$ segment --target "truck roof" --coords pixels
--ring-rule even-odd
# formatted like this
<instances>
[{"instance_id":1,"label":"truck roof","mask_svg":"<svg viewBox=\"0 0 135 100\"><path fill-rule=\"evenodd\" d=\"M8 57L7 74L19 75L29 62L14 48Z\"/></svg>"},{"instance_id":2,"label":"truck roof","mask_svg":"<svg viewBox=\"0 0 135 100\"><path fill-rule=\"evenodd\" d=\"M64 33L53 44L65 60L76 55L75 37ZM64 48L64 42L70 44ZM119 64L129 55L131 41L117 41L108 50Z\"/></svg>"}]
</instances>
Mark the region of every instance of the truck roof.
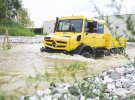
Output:
<instances>
[{"instance_id":1,"label":"truck roof","mask_svg":"<svg viewBox=\"0 0 135 100\"><path fill-rule=\"evenodd\" d=\"M64 17L60 17L59 19L61 20L68 19L83 19L87 17L84 16L68 16Z\"/></svg>"},{"instance_id":2,"label":"truck roof","mask_svg":"<svg viewBox=\"0 0 135 100\"><path fill-rule=\"evenodd\" d=\"M58 18L61 20L70 19L87 19L89 21L96 21L100 23L105 23L105 21L100 19L94 18L88 18L84 16L65 16L67 17L62 17Z\"/></svg>"}]
</instances>

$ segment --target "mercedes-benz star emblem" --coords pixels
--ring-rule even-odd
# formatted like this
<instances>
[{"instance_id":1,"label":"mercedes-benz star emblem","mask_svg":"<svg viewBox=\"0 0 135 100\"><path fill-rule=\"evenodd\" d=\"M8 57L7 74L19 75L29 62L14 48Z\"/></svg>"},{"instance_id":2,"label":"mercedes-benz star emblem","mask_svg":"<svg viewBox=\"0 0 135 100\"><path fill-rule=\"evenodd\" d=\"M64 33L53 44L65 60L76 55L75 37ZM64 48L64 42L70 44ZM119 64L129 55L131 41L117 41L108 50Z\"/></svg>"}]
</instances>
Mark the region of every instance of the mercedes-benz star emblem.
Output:
<instances>
[{"instance_id":1,"label":"mercedes-benz star emblem","mask_svg":"<svg viewBox=\"0 0 135 100\"><path fill-rule=\"evenodd\" d=\"M56 46L56 42L54 40L52 43L53 48L54 47Z\"/></svg>"}]
</instances>

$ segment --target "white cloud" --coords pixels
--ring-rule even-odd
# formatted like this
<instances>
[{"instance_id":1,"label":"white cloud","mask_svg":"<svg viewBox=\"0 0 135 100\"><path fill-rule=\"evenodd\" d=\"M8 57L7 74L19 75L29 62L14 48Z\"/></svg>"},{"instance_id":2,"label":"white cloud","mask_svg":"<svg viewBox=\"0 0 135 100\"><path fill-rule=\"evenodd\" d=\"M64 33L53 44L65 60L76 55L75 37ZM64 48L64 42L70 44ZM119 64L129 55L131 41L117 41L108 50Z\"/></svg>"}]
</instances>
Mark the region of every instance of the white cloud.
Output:
<instances>
[{"instance_id":1,"label":"white cloud","mask_svg":"<svg viewBox=\"0 0 135 100\"><path fill-rule=\"evenodd\" d=\"M31 19L34 21L35 25L35 27L41 27L43 21L49 20L53 20L57 17L64 16L69 16L74 14L75 15L82 15L90 17L97 16L97 14L94 10L93 6L90 2L90 0L22 0L23 3L25 8L27 8L30 14ZM112 8L108 8L107 9L106 4L110 3L110 0L93 0L96 5L100 8L100 10L106 14L113 14L111 13L115 10L110 9ZM127 11L133 11L134 1L135 0L130 0L130 3L129 0L125 0L123 4L123 5L127 7ZM123 8L123 13L125 10L125 8Z\"/></svg>"}]
</instances>

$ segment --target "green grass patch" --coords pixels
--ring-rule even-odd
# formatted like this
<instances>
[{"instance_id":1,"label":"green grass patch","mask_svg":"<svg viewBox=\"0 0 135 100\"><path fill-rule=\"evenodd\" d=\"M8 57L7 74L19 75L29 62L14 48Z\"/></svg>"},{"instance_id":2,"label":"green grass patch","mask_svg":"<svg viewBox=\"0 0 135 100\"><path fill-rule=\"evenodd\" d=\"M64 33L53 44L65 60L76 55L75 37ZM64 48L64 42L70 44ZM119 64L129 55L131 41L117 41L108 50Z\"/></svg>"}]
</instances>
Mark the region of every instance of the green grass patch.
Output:
<instances>
[{"instance_id":1,"label":"green grass patch","mask_svg":"<svg viewBox=\"0 0 135 100\"><path fill-rule=\"evenodd\" d=\"M4 35L5 33L6 27L8 29L9 35L14 36L34 36L34 33L30 30L26 28L18 23L14 21L7 20L4 20L0 21L0 35Z\"/></svg>"}]
</instances>

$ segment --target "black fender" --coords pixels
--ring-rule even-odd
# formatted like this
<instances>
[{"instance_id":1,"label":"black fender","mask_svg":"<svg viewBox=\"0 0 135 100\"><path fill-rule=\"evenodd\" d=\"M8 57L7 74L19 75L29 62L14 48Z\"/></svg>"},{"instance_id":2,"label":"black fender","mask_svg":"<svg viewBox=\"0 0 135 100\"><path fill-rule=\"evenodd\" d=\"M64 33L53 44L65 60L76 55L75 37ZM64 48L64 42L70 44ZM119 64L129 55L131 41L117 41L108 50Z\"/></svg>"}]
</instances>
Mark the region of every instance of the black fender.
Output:
<instances>
[{"instance_id":1,"label":"black fender","mask_svg":"<svg viewBox=\"0 0 135 100\"><path fill-rule=\"evenodd\" d=\"M91 47L85 44L81 44L74 50L74 54L81 54L83 50L85 50L93 54L94 54L94 49Z\"/></svg>"}]
</instances>

